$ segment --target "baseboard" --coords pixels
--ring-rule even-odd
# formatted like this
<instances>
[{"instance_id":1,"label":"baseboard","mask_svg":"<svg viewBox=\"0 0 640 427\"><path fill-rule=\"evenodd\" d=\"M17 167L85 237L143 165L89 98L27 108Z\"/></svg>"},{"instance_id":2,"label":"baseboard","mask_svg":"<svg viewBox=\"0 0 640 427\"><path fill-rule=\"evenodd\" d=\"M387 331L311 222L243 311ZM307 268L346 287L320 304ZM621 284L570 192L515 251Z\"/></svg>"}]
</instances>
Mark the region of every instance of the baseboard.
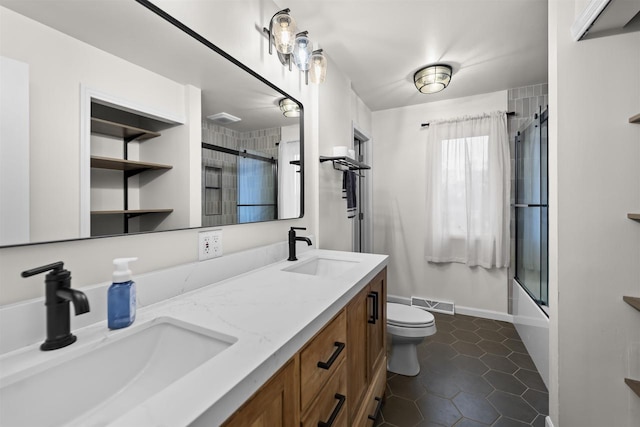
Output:
<instances>
[{"instance_id":1,"label":"baseboard","mask_svg":"<svg viewBox=\"0 0 640 427\"><path fill-rule=\"evenodd\" d=\"M549 416L546 416L545 419L545 427L554 427L554 426Z\"/></svg>"},{"instance_id":2,"label":"baseboard","mask_svg":"<svg viewBox=\"0 0 640 427\"><path fill-rule=\"evenodd\" d=\"M466 315L483 318L501 321L512 323L514 319L512 315L495 311L462 306L456 305L455 309L456 313Z\"/></svg>"},{"instance_id":3,"label":"baseboard","mask_svg":"<svg viewBox=\"0 0 640 427\"><path fill-rule=\"evenodd\" d=\"M487 310L455 305L455 312L460 314L495 320L513 323L514 318L510 314ZM390 302L399 303L409 305L411 304L411 299L412 298L389 294L387 296L387 301Z\"/></svg>"}]
</instances>

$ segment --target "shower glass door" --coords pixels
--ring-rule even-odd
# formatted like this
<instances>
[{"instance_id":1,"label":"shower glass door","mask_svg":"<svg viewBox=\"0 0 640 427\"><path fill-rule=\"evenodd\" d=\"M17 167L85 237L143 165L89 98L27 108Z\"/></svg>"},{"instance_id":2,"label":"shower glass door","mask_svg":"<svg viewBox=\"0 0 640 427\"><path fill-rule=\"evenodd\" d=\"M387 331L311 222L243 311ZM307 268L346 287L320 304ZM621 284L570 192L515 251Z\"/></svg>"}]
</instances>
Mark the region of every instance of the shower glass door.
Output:
<instances>
[{"instance_id":1,"label":"shower glass door","mask_svg":"<svg viewBox=\"0 0 640 427\"><path fill-rule=\"evenodd\" d=\"M516 224L516 279L539 305L548 306L548 146L547 110L540 114L536 114L533 121L523 130L519 132L516 138L516 202L515 206Z\"/></svg>"}]
</instances>

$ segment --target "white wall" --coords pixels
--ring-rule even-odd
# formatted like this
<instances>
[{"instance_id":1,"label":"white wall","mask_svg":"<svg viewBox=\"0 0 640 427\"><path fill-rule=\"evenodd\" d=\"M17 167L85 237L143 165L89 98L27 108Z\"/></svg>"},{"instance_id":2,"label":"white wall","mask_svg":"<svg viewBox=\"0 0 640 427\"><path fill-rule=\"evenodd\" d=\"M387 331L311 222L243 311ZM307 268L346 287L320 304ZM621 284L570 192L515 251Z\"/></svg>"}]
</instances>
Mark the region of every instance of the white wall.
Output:
<instances>
[{"instance_id":1,"label":"white wall","mask_svg":"<svg viewBox=\"0 0 640 427\"><path fill-rule=\"evenodd\" d=\"M553 0L549 6L550 169L550 187L550 415L555 427L594 426L637 427L640 419L640 400L623 382L624 377L640 378L640 314L622 301L622 295L640 296L640 224L626 218L626 213L640 210L640 125L628 123L628 118L640 112L640 32L573 42L569 30L577 11L573 0ZM614 66L614 72L603 71Z\"/></svg>"},{"instance_id":2,"label":"white wall","mask_svg":"<svg viewBox=\"0 0 640 427\"><path fill-rule=\"evenodd\" d=\"M453 302L457 305L507 315L507 269L470 268L465 265L455 263L441 264L427 263L424 258L424 232L422 220L425 216L425 152L427 129L420 125L435 119L453 117L507 109L507 91L492 93L374 112L373 117L374 160L372 166L374 200L373 204L374 234L374 252L390 254L388 272L389 293L401 296L418 296Z\"/></svg>"}]
</instances>

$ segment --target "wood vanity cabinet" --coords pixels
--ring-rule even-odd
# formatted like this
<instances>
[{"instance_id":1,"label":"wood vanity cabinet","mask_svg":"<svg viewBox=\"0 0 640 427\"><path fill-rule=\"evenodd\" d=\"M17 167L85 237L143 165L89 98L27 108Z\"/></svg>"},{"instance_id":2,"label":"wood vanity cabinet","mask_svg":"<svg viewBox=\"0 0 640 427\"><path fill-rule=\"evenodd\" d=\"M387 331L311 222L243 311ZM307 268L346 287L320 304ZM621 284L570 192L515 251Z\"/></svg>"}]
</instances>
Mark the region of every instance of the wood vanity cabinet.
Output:
<instances>
[{"instance_id":1,"label":"wood vanity cabinet","mask_svg":"<svg viewBox=\"0 0 640 427\"><path fill-rule=\"evenodd\" d=\"M298 404L299 397L298 364L298 358L294 357L264 385L237 411L222 425L226 427L272 427L276 426L289 427L298 427L300 424Z\"/></svg>"},{"instance_id":2,"label":"wood vanity cabinet","mask_svg":"<svg viewBox=\"0 0 640 427\"><path fill-rule=\"evenodd\" d=\"M373 425L373 421L377 416L385 390L386 378L386 267L347 305L348 325L348 342L350 343L348 355L348 391L351 403L350 410L350 425L355 426Z\"/></svg>"},{"instance_id":3,"label":"wood vanity cabinet","mask_svg":"<svg viewBox=\"0 0 640 427\"><path fill-rule=\"evenodd\" d=\"M328 323L276 374L224 423L225 427L247 426L256 427L298 426L307 427L349 427L372 426L380 408L386 384L386 267Z\"/></svg>"}]
</instances>

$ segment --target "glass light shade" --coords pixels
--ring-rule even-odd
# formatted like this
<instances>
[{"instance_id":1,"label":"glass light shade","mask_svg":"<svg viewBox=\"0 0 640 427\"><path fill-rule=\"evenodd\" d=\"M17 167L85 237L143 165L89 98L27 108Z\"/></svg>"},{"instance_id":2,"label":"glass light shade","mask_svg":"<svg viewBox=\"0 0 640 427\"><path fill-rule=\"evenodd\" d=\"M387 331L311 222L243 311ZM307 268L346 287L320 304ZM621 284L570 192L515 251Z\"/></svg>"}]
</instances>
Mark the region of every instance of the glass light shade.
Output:
<instances>
[{"instance_id":1,"label":"glass light shade","mask_svg":"<svg viewBox=\"0 0 640 427\"><path fill-rule=\"evenodd\" d=\"M275 15L272 20L271 27L271 33L274 39L276 50L283 54L291 54L293 50L295 38L297 31L297 27L294 19L286 12L282 12Z\"/></svg>"},{"instance_id":2,"label":"glass light shade","mask_svg":"<svg viewBox=\"0 0 640 427\"><path fill-rule=\"evenodd\" d=\"M435 93L440 91L447 87L450 82L452 73L452 68L447 65L438 64L424 68L416 72L414 76L414 82L417 89L422 93L430 94L431 93Z\"/></svg>"},{"instance_id":3,"label":"glass light shade","mask_svg":"<svg viewBox=\"0 0 640 427\"><path fill-rule=\"evenodd\" d=\"M293 61L299 70L304 71L309 70L310 66L310 58L312 54L312 44L310 39L303 33L300 33L295 39L292 55L293 55Z\"/></svg>"},{"instance_id":4,"label":"glass light shade","mask_svg":"<svg viewBox=\"0 0 640 427\"><path fill-rule=\"evenodd\" d=\"M300 117L300 109L298 104L288 98L284 98L279 101L279 106L285 117Z\"/></svg>"},{"instance_id":5,"label":"glass light shade","mask_svg":"<svg viewBox=\"0 0 640 427\"><path fill-rule=\"evenodd\" d=\"M309 77L312 83L319 84L324 82L326 77L327 61L322 52L316 52L311 55L309 73Z\"/></svg>"}]
</instances>

